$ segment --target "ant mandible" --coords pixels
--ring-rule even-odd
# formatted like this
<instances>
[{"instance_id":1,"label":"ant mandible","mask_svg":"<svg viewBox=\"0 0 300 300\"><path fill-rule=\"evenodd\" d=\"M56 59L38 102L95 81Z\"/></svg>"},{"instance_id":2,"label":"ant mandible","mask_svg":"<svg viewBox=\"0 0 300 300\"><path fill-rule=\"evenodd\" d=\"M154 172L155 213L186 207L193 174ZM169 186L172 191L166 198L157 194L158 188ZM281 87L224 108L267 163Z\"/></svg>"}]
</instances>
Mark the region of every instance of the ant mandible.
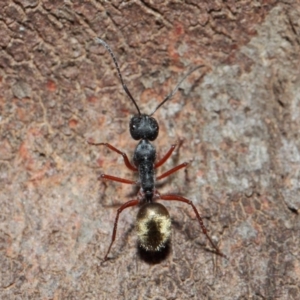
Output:
<instances>
[{"instance_id":1,"label":"ant mandible","mask_svg":"<svg viewBox=\"0 0 300 300\"><path fill-rule=\"evenodd\" d=\"M131 118L129 127L132 138L140 141L135 149L133 157L133 165L129 160L126 154L108 143L96 143L88 141L91 145L102 145L121 155L127 168L135 172L138 172L139 180L135 181L113 176L106 174L101 174L100 179L108 180L128 184L139 185L140 189L137 198L124 203L117 211L110 245L103 260L106 261L116 237L117 228L119 216L124 209L138 205L141 206L137 215L136 227L139 245L146 251L154 252L158 252L167 246L170 240L171 234L171 219L166 207L154 201L158 200L175 201L183 202L191 206L195 213L203 233L207 238L218 255L226 257L214 243L209 235L201 217L197 209L191 201L179 195L173 194L160 194L155 187L155 181L163 179L179 170L187 167L189 163L185 162L160 175L155 178L155 169L163 165L172 154L177 145L173 144L169 150L160 160L156 162L156 148L150 143L157 138L159 131L159 126L156 119L151 116L177 92L181 83L193 72L198 69L204 67L204 65L200 65L194 68L183 77L172 91L154 110L150 115L142 114L136 102L129 91L122 77L120 69L115 56L108 44L100 38L95 38L96 42L104 46L111 56L115 65L119 77L124 90L129 97L136 108L138 113Z\"/></svg>"}]
</instances>

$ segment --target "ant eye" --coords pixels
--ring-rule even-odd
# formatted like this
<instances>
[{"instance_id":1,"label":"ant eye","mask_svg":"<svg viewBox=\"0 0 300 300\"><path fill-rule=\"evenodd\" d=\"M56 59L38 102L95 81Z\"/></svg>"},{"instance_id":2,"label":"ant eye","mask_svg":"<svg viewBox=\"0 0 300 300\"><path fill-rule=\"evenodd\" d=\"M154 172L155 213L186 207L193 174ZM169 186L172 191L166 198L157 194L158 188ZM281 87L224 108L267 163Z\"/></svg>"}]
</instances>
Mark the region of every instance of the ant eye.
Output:
<instances>
[{"instance_id":1,"label":"ant eye","mask_svg":"<svg viewBox=\"0 0 300 300\"><path fill-rule=\"evenodd\" d=\"M129 129L130 127L130 133L133 139L138 140L140 140L142 138L141 133L141 120L140 116L133 116L131 120L130 119L130 124Z\"/></svg>"}]
</instances>

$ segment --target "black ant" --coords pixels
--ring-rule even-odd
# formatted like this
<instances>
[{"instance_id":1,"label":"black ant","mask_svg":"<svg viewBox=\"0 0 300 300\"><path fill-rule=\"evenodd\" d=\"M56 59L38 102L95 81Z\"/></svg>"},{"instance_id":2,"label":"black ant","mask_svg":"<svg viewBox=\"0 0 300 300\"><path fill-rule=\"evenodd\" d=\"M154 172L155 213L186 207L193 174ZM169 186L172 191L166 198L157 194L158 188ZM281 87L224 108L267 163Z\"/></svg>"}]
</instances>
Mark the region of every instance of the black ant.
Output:
<instances>
[{"instance_id":1,"label":"black ant","mask_svg":"<svg viewBox=\"0 0 300 300\"><path fill-rule=\"evenodd\" d=\"M138 113L131 118L130 123L130 134L134 140L140 140L134 152L133 159L133 165L129 160L126 154L108 143L94 143L90 141L88 142L93 145L102 145L123 156L124 162L127 168L139 174L139 180L135 181L104 174L100 174L100 179L109 180L127 184L139 185L140 187L137 199L131 200L125 203L117 210L111 242L104 258L104 262L108 259L108 255L115 240L119 216L122 211L127 208L132 206L141 205L137 217L136 226L139 246L145 250L153 253L158 252L165 248L169 244L171 233L171 219L167 209L161 204L154 201L158 200L177 201L183 202L191 206L195 213L203 232L218 255L226 257L213 242L207 231L199 212L191 201L179 195L171 194L166 194L162 195L155 189L155 181L160 180L183 168L187 167L189 163L185 162L160 175L155 178L155 169L163 165L172 154L177 145L173 144L169 150L160 160L156 162L156 148L150 143L157 138L159 131L159 126L156 120L152 116L156 111L174 95L183 81L193 72L197 69L204 67L204 65L199 65L186 74L179 82L173 90L155 109L150 115L142 114L136 102L129 91L123 79L115 56L108 44L100 38L96 38L96 42L104 46L110 54L114 63L124 90L131 100L136 108Z\"/></svg>"}]
</instances>

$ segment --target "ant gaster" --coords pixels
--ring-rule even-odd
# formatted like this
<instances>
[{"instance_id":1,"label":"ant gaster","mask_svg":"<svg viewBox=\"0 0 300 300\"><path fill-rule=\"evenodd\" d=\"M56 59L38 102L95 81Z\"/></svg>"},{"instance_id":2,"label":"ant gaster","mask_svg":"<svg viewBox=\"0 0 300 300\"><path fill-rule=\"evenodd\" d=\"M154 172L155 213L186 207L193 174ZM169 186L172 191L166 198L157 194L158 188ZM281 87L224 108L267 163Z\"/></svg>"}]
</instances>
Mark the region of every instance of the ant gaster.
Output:
<instances>
[{"instance_id":1,"label":"ant gaster","mask_svg":"<svg viewBox=\"0 0 300 300\"><path fill-rule=\"evenodd\" d=\"M129 91L123 79L115 56L108 44L100 38L96 38L96 42L104 46L111 55L124 90L129 97L136 108L138 113L131 118L130 125L130 133L133 139L139 141L133 156L133 165L129 160L126 154L117 149L109 143L94 143L90 140L89 143L95 145L102 145L121 155L127 168L138 173L139 177L139 181L134 181L105 174L101 174L100 179L104 179L127 184L137 184L141 187L136 200L131 200L122 205L117 211L110 245L104 258L104 262L108 259L108 255L115 240L119 216L124 209L137 205L141 206L137 216L136 227L139 246L148 251L156 252L161 250L166 247L170 240L171 232L171 220L167 209L161 204L154 201L158 200L177 201L183 202L191 206L195 213L203 233L207 238L218 255L226 257L213 242L209 235L201 217L193 203L189 200L179 195L173 194L166 194L162 195L155 189L155 181L166 177L181 169L185 168L189 163L185 162L177 166L155 178L155 170L166 162L173 152L177 145L173 144L169 150L160 160L156 162L156 148L150 143L157 138L159 131L159 126L156 120L152 116L158 109L174 95L183 81L193 72L197 69L204 67L204 65L199 65L186 74L180 81L173 90L155 109L150 115L142 114L136 102Z\"/></svg>"}]
</instances>

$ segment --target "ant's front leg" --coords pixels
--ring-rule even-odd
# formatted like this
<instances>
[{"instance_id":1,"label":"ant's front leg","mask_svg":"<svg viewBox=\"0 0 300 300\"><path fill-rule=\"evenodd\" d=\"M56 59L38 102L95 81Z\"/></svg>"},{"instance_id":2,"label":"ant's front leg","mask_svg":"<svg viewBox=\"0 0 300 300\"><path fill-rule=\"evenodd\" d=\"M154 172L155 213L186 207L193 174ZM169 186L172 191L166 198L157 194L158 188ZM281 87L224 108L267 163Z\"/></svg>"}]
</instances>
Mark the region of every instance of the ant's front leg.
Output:
<instances>
[{"instance_id":1,"label":"ant's front leg","mask_svg":"<svg viewBox=\"0 0 300 300\"><path fill-rule=\"evenodd\" d=\"M88 143L91 145L95 145L97 146L101 145L105 146L111 150L121 155L122 155L124 162L127 168L133 171L138 171L136 167L130 163L130 162L126 154L126 153L123 152L119 150L110 144L108 143L94 143L93 141L89 140L88 139Z\"/></svg>"},{"instance_id":2,"label":"ant's front leg","mask_svg":"<svg viewBox=\"0 0 300 300\"><path fill-rule=\"evenodd\" d=\"M155 169L163 165L171 155L177 146L178 146L178 150L179 150L183 143L183 139L180 139L178 144L172 144L170 149L169 150L164 156L164 157L159 160L159 161L155 163L154 167Z\"/></svg>"},{"instance_id":3,"label":"ant's front leg","mask_svg":"<svg viewBox=\"0 0 300 300\"><path fill-rule=\"evenodd\" d=\"M164 178L170 175L183 168L185 168L191 163L189 162L184 162L168 171L167 171L156 178L156 180L159 180ZM173 144L169 150L162 159L157 162L154 166L154 168L157 168L164 164L166 161L171 155L175 149L177 145L178 144ZM183 142L183 139L180 139L178 149L182 146Z\"/></svg>"},{"instance_id":4,"label":"ant's front leg","mask_svg":"<svg viewBox=\"0 0 300 300\"><path fill-rule=\"evenodd\" d=\"M169 150L159 161L155 163L154 167L155 169L163 165L171 155L175 149L177 145L178 144L173 144Z\"/></svg>"}]
</instances>

